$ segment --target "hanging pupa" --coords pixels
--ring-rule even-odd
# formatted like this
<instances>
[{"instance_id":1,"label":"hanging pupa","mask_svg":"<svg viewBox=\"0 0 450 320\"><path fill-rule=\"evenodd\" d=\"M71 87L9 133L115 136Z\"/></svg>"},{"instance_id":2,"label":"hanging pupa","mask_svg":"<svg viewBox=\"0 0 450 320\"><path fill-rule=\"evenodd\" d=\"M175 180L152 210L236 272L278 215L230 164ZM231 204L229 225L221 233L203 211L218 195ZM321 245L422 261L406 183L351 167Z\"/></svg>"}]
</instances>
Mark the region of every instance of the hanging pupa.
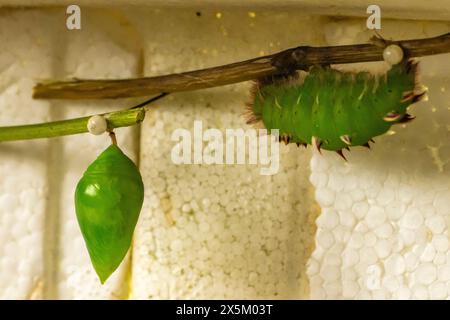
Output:
<instances>
[{"instance_id":1,"label":"hanging pupa","mask_svg":"<svg viewBox=\"0 0 450 320\"><path fill-rule=\"evenodd\" d=\"M143 202L144 190L142 178L136 165L120 149L116 144L112 144L98 156L96 160L89 166L76 187L75 198L75 204L77 219L83 236L94 268L102 284L106 281L111 274L116 270L125 256L131 244L133 234Z\"/></svg>"}]
</instances>

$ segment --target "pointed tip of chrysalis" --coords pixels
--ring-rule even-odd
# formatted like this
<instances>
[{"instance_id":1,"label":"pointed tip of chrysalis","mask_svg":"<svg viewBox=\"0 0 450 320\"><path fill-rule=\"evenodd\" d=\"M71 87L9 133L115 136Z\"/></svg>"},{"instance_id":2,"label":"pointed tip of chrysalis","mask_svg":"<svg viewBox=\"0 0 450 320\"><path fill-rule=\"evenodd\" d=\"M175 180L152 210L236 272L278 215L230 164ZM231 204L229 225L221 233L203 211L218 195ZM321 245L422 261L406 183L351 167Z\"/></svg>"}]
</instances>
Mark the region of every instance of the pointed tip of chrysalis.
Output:
<instances>
[{"instance_id":1,"label":"pointed tip of chrysalis","mask_svg":"<svg viewBox=\"0 0 450 320\"><path fill-rule=\"evenodd\" d=\"M103 285L117 269L121 263L121 261L117 262L113 262L105 263L100 262L91 256L91 259L92 265L98 277L101 284Z\"/></svg>"},{"instance_id":2,"label":"pointed tip of chrysalis","mask_svg":"<svg viewBox=\"0 0 450 320\"><path fill-rule=\"evenodd\" d=\"M92 265L94 270L97 275L99 280L102 285L111 277L114 272L116 272L119 267L122 263L126 256L127 250L124 254L116 255L111 252L102 257L97 256L97 259L92 255L92 251L88 249L90 256ZM106 261L105 258L113 259L109 261Z\"/></svg>"},{"instance_id":3,"label":"pointed tip of chrysalis","mask_svg":"<svg viewBox=\"0 0 450 320\"><path fill-rule=\"evenodd\" d=\"M104 275L97 273L98 276L101 284L104 285L105 283L109 278L112 274L113 273L102 274Z\"/></svg>"},{"instance_id":4,"label":"pointed tip of chrysalis","mask_svg":"<svg viewBox=\"0 0 450 320\"><path fill-rule=\"evenodd\" d=\"M94 269L102 285L105 284L105 283L115 270L108 270L110 271L103 270L99 270L99 268L95 268L97 267L94 264Z\"/></svg>"},{"instance_id":5,"label":"pointed tip of chrysalis","mask_svg":"<svg viewBox=\"0 0 450 320\"><path fill-rule=\"evenodd\" d=\"M101 275L97 274L99 278L101 285L104 285L106 281L109 277L110 276L102 277Z\"/></svg>"}]
</instances>

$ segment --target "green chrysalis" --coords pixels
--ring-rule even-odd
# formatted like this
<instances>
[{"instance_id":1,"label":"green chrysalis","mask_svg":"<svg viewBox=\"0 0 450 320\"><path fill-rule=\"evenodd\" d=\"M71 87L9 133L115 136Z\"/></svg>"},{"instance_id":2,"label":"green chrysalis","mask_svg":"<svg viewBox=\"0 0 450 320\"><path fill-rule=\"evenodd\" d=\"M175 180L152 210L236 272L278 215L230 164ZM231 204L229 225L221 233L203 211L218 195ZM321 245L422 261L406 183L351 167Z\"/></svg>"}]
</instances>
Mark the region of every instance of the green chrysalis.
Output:
<instances>
[{"instance_id":1,"label":"green chrysalis","mask_svg":"<svg viewBox=\"0 0 450 320\"><path fill-rule=\"evenodd\" d=\"M407 122L413 119L406 111L409 105L419 100L425 93L418 90L416 77L417 63L405 60L399 64L395 65L383 76L375 76L367 72L354 73L337 71L329 67L314 66L301 84L286 80L282 81L260 82L255 88L253 102L249 105L251 114L248 123L262 122L267 129L280 129L280 141L291 142L303 145L313 144L319 149L333 150L343 157L342 149L352 146L368 146L373 137L386 133L393 124Z\"/></svg>"},{"instance_id":2,"label":"green chrysalis","mask_svg":"<svg viewBox=\"0 0 450 320\"><path fill-rule=\"evenodd\" d=\"M133 234L143 202L144 190L142 179L138 169L134 163L121 151L117 145L112 144L98 156L98 157L87 169L77 186L75 194L75 205L78 222L85 241L94 268L99 277L102 284L106 281L109 276L116 270L125 256L131 244Z\"/></svg>"}]
</instances>

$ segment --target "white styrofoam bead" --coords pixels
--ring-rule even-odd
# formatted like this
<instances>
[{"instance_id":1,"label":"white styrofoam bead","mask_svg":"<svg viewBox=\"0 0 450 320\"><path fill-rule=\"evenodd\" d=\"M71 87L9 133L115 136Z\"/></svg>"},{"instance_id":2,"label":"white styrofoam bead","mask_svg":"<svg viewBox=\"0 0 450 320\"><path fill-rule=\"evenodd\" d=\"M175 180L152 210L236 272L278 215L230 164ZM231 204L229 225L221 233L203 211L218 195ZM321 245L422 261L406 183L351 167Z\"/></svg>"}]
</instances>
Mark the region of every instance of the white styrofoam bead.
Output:
<instances>
[{"instance_id":1,"label":"white styrofoam bead","mask_svg":"<svg viewBox=\"0 0 450 320\"><path fill-rule=\"evenodd\" d=\"M375 249L372 247L367 247L369 248L364 248L360 249L359 254L361 263L369 265L374 264L376 263L378 259Z\"/></svg>"},{"instance_id":2,"label":"white styrofoam bead","mask_svg":"<svg viewBox=\"0 0 450 320\"><path fill-rule=\"evenodd\" d=\"M94 135L100 135L106 132L107 128L107 120L101 115L95 115L91 117L90 117L87 123L87 128L90 133Z\"/></svg>"},{"instance_id":3,"label":"white styrofoam bead","mask_svg":"<svg viewBox=\"0 0 450 320\"><path fill-rule=\"evenodd\" d=\"M403 216L405 208L405 206L400 204L393 203L386 207L386 210L388 218L391 221L395 221L399 219Z\"/></svg>"},{"instance_id":4,"label":"white styrofoam bead","mask_svg":"<svg viewBox=\"0 0 450 320\"><path fill-rule=\"evenodd\" d=\"M338 280L340 277L340 267L336 266L326 265L325 266L324 265L320 271L320 274L325 281L333 282L334 281Z\"/></svg>"},{"instance_id":5,"label":"white styrofoam bead","mask_svg":"<svg viewBox=\"0 0 450 320\"><path fill-rule=\"evenodd\" d=\"M437 273L436 266L435 266L431 263L424 263L419 265L414 274L417 281L422 284L427 285L431 284L436 278L437 277Z\"/></svg>"},{"instance_id":6,"label":"white styrofoam bead","mask_svg":"<svg viewBox=\"0 0 450 320\"><path fill-rule=\"evenodd\" d=\"M377 237L375 233L373 232L367 232L364 236L365 244L371 248L368 250L372 250L372 249L375 245L377 242Z\"/></svg>"},{"instance_id":7,"label":"white styrofoam bead","mask_svg":"<svg viewBox=\"0 0 450 320\"><path fill-rule=\"evenodd\" d=\"M321 247L326 249L331 247L334 243L334 241L335 241L332 233L325 232L319 231L317 235L317 241L318 243Z\"/></svg>"},{"instance_id":8,"label":"white styrofoam bead","mask_svg":"<svg viewBox=\"0 0 450 320\"><path fill-rule=\"evenodd\" d=\"M448 238L448 236L440 234L441 235L437 235L433 236L432 243L436 250L440 252L448 252L448 251L450 248L450 242Z\"/></svg>"},{"instance_id":9,"label":"white styrofoam bead","mask_svg":"<svg viewBox=\"0 0 450 320\"><path fill-rule=\"evenodd\" d=\"M344 298L350 299L356 297L357 294L360 288L356 281L345 281L344 279L342 286L342 294Z\"/></svg>"},{"instance_id":10,"label":"white styrofoam bead","mask_svg":"<svg viewBox=\"0 0 450 320\"><path fill-rule=\"evenodd\" d=\"M370 208L365 219L369 228L373 229L379 226L385 222L386 218L386 214L384 209L383 208L374 206Z\"/></svg>"},{"instance_id":11,"label":"white styrofoam bead","mask_svg":"<svg viewBox=\"0 0 450 320\"><path fill-rule=\"evenodd\" d=\"M191 207L190 204L186 203L184 204L183 204L182 208L181 208L184 213L187 213L191 211Z\"/></svg>"},{"instance_id":12,"label":"white styrofoam bead","mask_svg":"<svg viewBox=\"0 0 450 320\"><path fill-rule=\"evenodd\" d=\"M376 235L380 238L386 238L384 239L390 238L393 233L393 229L392 225L388 223L385 223L375 229L374 231Z\"/></svg>"},{"instance_id":13,"label":"white styrofoam bead","mask_svg":"<svg viewBox=\"0 0 450 320\"><path fill-rule=\"evenodd\" d=\"M342 278L343 280L347 280L356 282L358 279L358 273L352 268L351 267L347 268L344 267L342 271Z\"/></svg>"},{"instance_id":14,"label":"white styrofoam bead","mask_svg":"<svg viewBox=\"0 0 450 320\"><path fill-rule=\"evenodd\" d=\"M354 230L355 232L360 233L364 235L367 233L371 232L371 231L368 227L367 223L365 221L361 221L355 226Z\"/></svg>"},{"instance_id":15,"label":"white styrofoam bead","mask_svg":"<svg viewBox=\"0 0 450 320\"><path fill-rule=\"evenodd\" d=\"M316 191L316 198L319 203L324 207L328 207L332 205L334 201L335 197L335 193L329 189L323 189L319 191Z\"/></svg>"},{"instance_id":16,"label":"white styrofoam bead","mask_svg":"<svg viewBox=\"0 0 450 320\"><path fill-rule=\"evenodd\" d=\"M351 249L346 249L343 254L343 266L346 267L350 267L357 264L358 263L360 258L358 252L358 251Z\"/></svg>"},{"instance_id":17,"label":"white styrofoam bead","mask_svg":"<svg viewBox=\"0 0 450 320\"><path fill-rule=\"evenodd\" d=\"M355 225L356 221L356 220L351 212L345 209L340 211L339 210L340 224L342 225L351 228Z\"/></svg>"},{"instance_id":18,"label":"white styrofoam bead","mask_svg":"<svg viewBox=\"0 0 450 320\"><path fill-rule=\"evenodd\" d=\"M318 300L322 300L327 298L327 294L325 290L322 287L318 286L313 286L311 289L311 298L314 299Z\"/></svg>"},{"instance_id":19,"label":"white styrofoam bead","mask_svg":"<svg viewBox=\"0 0 450 320\"><path fill-rule=\"evenodd\" d=\"M412 287L412 294L413 298L421 300L424 300L428 298L429 296L428 291L426 286L419 284L418 284Z\"/></svg>"},{"instance_id":20,"label":"white styrofoam bead","mask_svg":"<svg viewBox=\"0 0 450 320\"><path fill-rule=\"evenodd\" d=\"M423 216L420 211L416 208L410 207L407 211L401 221L405 228L412 229L416 229L420 227L423 223Z\"/></svg>"},{"instance_id":21,"label":"white styrofoam bead","mask_svg":"<svg viewBox=\"0 0 450 320\"><path fill-rule=\"evenodd\" d=\"M445 230L446 224L446 223L443 217L438 215L434 215L426 219L426 224L430 230L434 233L438 234L443 232Z\"/></svg>"},{"instance_id":22,"label":"white styrofoam bead","mask_svg":"<svg viewBox=\"0 0 450 320\"><path fill-rule=\"evenodd\" d=\"M352 234L349 228L341 225L339 225L333 229L333 233L336 241L341 242L345 242L349 241L351 234Z\"/></svg>"},{"instance_id":23,"label":"white styrofoam bead","mask_svg":"<svg viewBox=\"0 0 450 320\"><path fill-rule=\"evenodd\" d=\"M443 265L447 262L447 258L445 253L439 252L435 255L435 257L433 261L434 264L440 266L438 265Z\"/></svg>"},{"instance_id":24,"label":"white styrofoam bead","mask_svg":"<svg viewBox=\"0 0 450 320\"><path fill-rule=\"evenodd\" d=\"M390 241L385 239L379 239L375 245L375 247L374 247L377 254L380 259L384 259L384 258L388 257L392 250L392 245Z\"/></svg>"},{"instance_id":25,"label":"white styrofoam bead","mask_svg":"<svg viewBox=\"0 0 450 320\"><path fill-rule=\"evenodd\" d=\"M339 224L339 217L335 210L329 209L324 209L322 213L319 216L316 221L317 225L318 226L323 228L332 230L334 228Z\"/></svg>"},{"instance_id":26,"label":"white styrofoam bead","mask_svg":"<svg viewBox=\"0 0 450 320\"><path fill-rule=\"evenodd\" d=\"M406 266L405 261L403 256L399 254L392 254L385 262L385 269L386 273L396 275L401 275L405 270Z\"/></svg>"},{"instance_id":27,"label":"white styrofoam bead","mask_svg":"<svg viewBox=\"0 0 450 320\"><path fill-rule=\"evenodd\" d=\"M383 300L390 299L390 295L389 292L387 292L385 288L379 288L381 289L374 290L372 293L372 299L377 300Z\"/></svg>"},{"instance_id":28,"label":"white styrofoam bead","mask_svg":"<svg viewBox=\"0 0 450 320\"><path fill-rule=\"evenodd\" d=\"M399 233L401 239L404 244L408 246L413 244L414 243L416 239L416 235L414 231L413 230L402 228Z\"/></svg>"},{"instance_id":29,"label":"white styrofoam bead","mask_svg":"<svg viewBox=\"0 0 450 320\"><path fill-rule=\"evenodd\" d=\"M394 200L395 196L389 189L385 188L379 192L379 193L376 199L379 205L384 207L391 203Z\"/></svg>"},{"instance_id":30,"label":"white styrofoam bead","mask_svg":"<svg viewBox=\"0 0 450 320\"><path fill-rule=\"evenodd\" d=\"M202 200L202 204L204 208L208 208L211 204L211 200L208 198L203 198Z\"/></svg>"},{"instance_id":31,"label":"white styrofoam bead","mask_svg":"<svg viewBox=\"0 0 450 320\"><path fill-rule=\"evenodd\" d=\"M330 253L324 258L323 262L328 265L338 266L342 265L342 259L340 255L336 253Z\"/></svg>"},{"instance_id":32,"label":"white styrofoam bead","mask_svg":"<svg viewBox=\"0 0 450 320\"><path fill-rule=\"evenodd\" d=\"M317 261L312 259L310 259L307 264L308 275L311 277L315 275L319 272L319 265Z\"/></svg>"},{"instance_id":33,"label":"white styrofoam bead","mask_svg":"<svg viewBox=\"0 0 450 320\"><path fill-rule=\"evenodd\" d=\"M403 300L407 300L410 299L411 295L411 291L408 287L402 286L396 292L397 299Z\"/></svg>"},{"instance_id":34,"label":"white styrofoam bead","mask_svg":"<svg viewBox=\"0 0 450 320\"><path fill-rule=\"evenodd\" d=\"M350 238L349 244L348 245L353 248L361 248L364 244L364 235L358 232L359 233L353 233Z\"/></svg>"},{"instance_id":35,"label":"white styrofoam bead","mask_svg":"<svg viewBox=\"0 0 450 320\"><path fill-rule=\"evenodd\" d=\"M355 186L354 188L349 191L349 193L350 193L354 203L356 203L365 199L365 193L360 189Z\"/></svg>"},{"instance_id":36,"label":"white styrofoam bead","mask_svg":"<svg viewBox=\"0 0 450 320\"><path fill-rule=\"evenodd\" d=\"M432 262L436 254L436 250L433 245L429 244L427 244L424 249L424 250L420 256L420 260L426 262Z\"/></svg>"},{"instance_id":37,"label":"white styrofoam bead","mask_svg":"<svg viewBox=\"0 0 450 320\"><path fill-rule=\"evenodd\" d=\"M338 280L330 281L328 282L326 287L325 288L326 294L327 292L327 297L330 297L330 299L341 299L342 297L342 285L340 281L341 280L336 279Z\"/></svg>"},{"instance_id":38,"label":"white styrofoam bead","mask_svg":"<svg viewBox=\"0 0 450 320\"><path fill-rule=\"evenodd\" d=\"M448 264L443 266L442 266L438 268L438 279L443 282L445 282L450 281L450 265Z\"/></svg>"},{"instance_id":39,"label":"white styrofoam bead","mask_svg":"<svg viewBox=\"0 0 450 320\"><path fill-rule=\"evenodd\" d=\"M0 195L0 207L6 213L12 213L12 212L17 206L19 202L18 203L18 198L12 194L8 193L4 193Z\"/></svg>"},{"instance_id":40,"label":"white styrofoam bead","mask_svg":"<svg viewBox=\"0 0 450 320\"><path fill-rule=\"evenodd\" d=\"M396 292L400 287L401 283L398 277L390 275L387 276L382 279L382 286L391 292Z\"/></svg>"},{"instance_id":41,"label":"white styrofoam bead","mask_svg":"<svg viewBox=\"0 0 450 320\"><path fill-rule=\"evenodd\" d=\"M337 191L336 190L335 208L340 212L345 212L349 210L353 204L353 200L350 195L349 195L345 193L340 193Z\"/></svg>"},{"instance_id":42,"label":"white styrofoam bead","mask_svg":"<svg viewBox=\"0 0 450 320\"><path fill-rule=\"evenodd\" d=\"M429 293L430 299L445 299L447 296L447 287L445 283L440 282L436 282L436 283L431 284L429 288Z\"/></svg>"},{"instance_id":43,"label":"white styrofoam bead","mask_svg":"<svg viewBox=\"0 0 450 320\"><path fill-rule=\"evenodd\" d=\"M369 205L365 202L361 201L354 204L352 208L352 211L358 219L361 219L366 216L366 215L369 210Z\"/></svg>"}]
</instances>

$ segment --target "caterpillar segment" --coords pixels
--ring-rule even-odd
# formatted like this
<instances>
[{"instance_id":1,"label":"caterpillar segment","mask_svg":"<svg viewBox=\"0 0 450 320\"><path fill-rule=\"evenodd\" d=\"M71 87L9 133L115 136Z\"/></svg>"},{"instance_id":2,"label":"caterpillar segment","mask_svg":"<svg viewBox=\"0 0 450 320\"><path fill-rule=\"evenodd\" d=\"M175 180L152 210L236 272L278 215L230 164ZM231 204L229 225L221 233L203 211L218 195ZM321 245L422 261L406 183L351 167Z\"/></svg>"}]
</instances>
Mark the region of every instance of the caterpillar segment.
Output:
<instances>
[{"instance_id":1,"label":"caterpillar segment","mask_svg":"<svg viewBox=\"0 0 450 320\"><path fill-rule=\"evenodd\" d=\"M280 142L293 143L304 146L311 145L320 150L328 150L337 152L345 160L343 150L358 146L362 146L370 149L370 142L374 142L373 138L387 132L393 124L411 122L415 117L407 113L407 108L422 99L426 92L418 83L417 74L417 61L406 59L394 66L383 75L373 75L367 72L354 73L350 72L341 72L330 67L313 66L302 80L291 76L282 80L278 79L271 82L266 79L257 82L252 90L253 101L247 105L247 124L254 124L260 123L267 129L278 129L280 134Z\"/></svg>"}]
</instances>

